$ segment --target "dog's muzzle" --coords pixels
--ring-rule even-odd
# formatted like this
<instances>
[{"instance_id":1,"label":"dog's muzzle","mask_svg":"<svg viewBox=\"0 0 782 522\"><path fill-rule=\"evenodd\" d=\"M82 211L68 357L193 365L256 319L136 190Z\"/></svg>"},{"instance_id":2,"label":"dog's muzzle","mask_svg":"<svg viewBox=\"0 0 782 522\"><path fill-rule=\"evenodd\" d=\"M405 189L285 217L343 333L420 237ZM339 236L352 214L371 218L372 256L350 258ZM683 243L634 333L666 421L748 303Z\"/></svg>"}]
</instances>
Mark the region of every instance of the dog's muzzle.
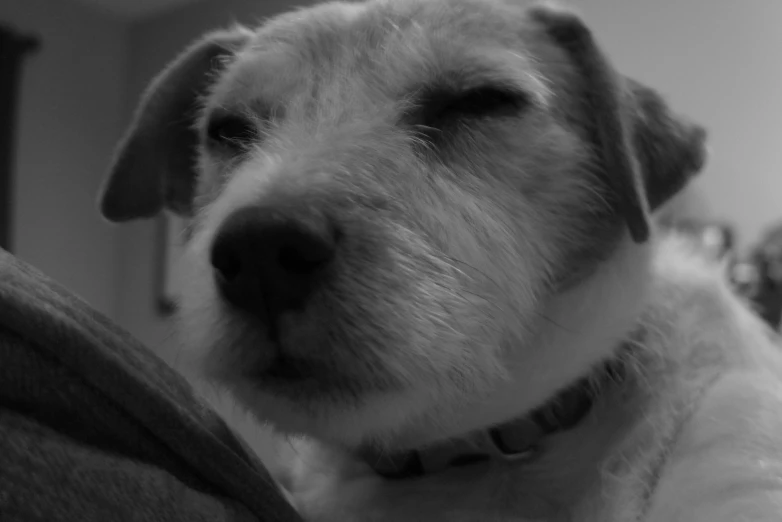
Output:
<instances>
[{"instance_id":1,"label":"dog's muzzle","mask_svg":"<svg viewBox=\"0 0 782 522\"><path fill-rule=\"evenodd\" d=\"M311 295L325 280L335 256L337 239L335 229L322 217L289 215L276 209L257 207L246 207L236 211L227 218L219 229L212 245L210 258L216 283L221 295L228 303L266 323L272 338L276 337L276 331L280 316L286 312L302 309Z\"/></svg>"}]
</instances>

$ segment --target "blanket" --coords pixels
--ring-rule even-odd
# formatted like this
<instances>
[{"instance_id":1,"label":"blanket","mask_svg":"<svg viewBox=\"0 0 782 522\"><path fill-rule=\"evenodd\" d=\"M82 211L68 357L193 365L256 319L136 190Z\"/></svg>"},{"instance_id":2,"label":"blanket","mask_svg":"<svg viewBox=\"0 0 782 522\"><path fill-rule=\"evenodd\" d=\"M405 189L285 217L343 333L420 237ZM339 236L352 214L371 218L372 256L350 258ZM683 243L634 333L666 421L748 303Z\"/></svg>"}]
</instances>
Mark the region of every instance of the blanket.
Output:
<instances>
[{"instance_id":1,"label":"blanket","mask_svg":"<svg viewBox=\"0 0 782 522\"><path fill-rule=\"evenodd\" d=\"M100 521L247 521L292 522L301 520L282 496L262 464L215 414L196 395L184 379L132 337L67 290L0 249L0 521Z\"/></svg>"}]
</instances>

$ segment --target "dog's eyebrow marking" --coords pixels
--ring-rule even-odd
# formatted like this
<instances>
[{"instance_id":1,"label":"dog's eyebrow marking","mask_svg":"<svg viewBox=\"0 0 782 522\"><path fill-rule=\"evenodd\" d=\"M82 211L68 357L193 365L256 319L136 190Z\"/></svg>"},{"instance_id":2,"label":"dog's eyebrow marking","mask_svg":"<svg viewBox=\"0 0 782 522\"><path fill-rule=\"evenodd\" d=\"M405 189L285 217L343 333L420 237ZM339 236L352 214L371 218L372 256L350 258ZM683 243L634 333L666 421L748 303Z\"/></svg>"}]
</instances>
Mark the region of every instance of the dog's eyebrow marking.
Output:
<instances>
[{"instance_id":1,"label":"dog's eyebrow marking","mask_svg":"<svg viewBox=\"0 0 782 522\"><path fill-rule=\"evenodd\" d=\"M436 86L457 92L485 86L494 86L511 90L516 90L523 94L523 87L524 83L515 70L510 70L487 63L479 57L476 61L471 60L461 64L458 69L440 70L431 78L424 83L416 86L419 91L421 87Z\"/></svg>"},{"instance_id":2,"label":"dog's eyebrow marking","mask_svg":"<svg viewBox=\"0 0 782 522\"><path fill-rule=\"evenodd\" d=\"M419 86L404 98L401 122L408 125L438 128L454 120L464 118L490 118L516 115L531 103L531 96L515 82L504 79L479 79L468 77L462 80L458 75L444 76L433 82Z\"/></svg>"},{"instance_id":3,"label":"dog's eyebrow marking","mask_svg":"<svg viewBox=\"0 0 782 522\"><path fill-rule=\"evenodd\" d=\"M500 56L482 51L477 51L462 59L458 68L438 71L430 80L406 88L406 95L401 97L402 104L401 124L436 128L454 117L498 117L518 115L521 110L529 106L545 106L547 97L545 88L539 77L522 64L529 64L529 59L518 54Z\"/></svg>"}]
</instances>

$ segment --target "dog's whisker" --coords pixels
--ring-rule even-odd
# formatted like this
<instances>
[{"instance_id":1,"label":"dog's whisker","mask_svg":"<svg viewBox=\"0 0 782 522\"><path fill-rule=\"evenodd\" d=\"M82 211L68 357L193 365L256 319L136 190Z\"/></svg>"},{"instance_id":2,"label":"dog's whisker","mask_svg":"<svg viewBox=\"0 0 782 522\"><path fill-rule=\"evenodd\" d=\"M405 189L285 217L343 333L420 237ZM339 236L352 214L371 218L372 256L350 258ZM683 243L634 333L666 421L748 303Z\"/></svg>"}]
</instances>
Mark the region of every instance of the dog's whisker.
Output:
<instances>
[{"instance_id":1,"label":"dog's whisker","mask_svg":"<svg viewBox=\"0 0 782 522\"><path fill-rule=\"evenodd\" d=\"M466 267L473 272L477 274L483 279L489 282L496 288L504 291L503 287L497 283L494 279L490 277L483 271L472 265L453 256L446 254L442 254L444 258L448 261L453 264L457 264L461 266ZM460 269L459 272L464 273Z\"/></svg>"},{"instance_id":2,"label":"dog's whisker","mask_svg":"<svg viewBox=\"0 0 782 522\"><path fill-rule=\"evenodd\" d=\"M578 333L576 331L561 324L554 319L542 312L536 310L532 312L538 317L544 320L550 325L555 327L564 332L572 334Z\"/></svg>"},{"instance_id":3,"label":"dog's whisker","mask_svg":"<svg viewBox=\"0 0 782 522\"><path fill-rule=\"evenodd\" d=\"M485 273L475 267L452 256L444 255L447 260L453 263L465 266L477 273L484 279L490 282L499 290L505 292L505 289L503 288ZM538 310L531 311L538 317L542 319L552 326L556 327L564 332L575 333L573 330L566 327L544 313ZM486 301L490 301L491 300L484 296L476 295L478 297ZM506 299L511 300L510 296L505 294ZM466 290L460 290L464 292Z\"/></svg>"}]
</instances>

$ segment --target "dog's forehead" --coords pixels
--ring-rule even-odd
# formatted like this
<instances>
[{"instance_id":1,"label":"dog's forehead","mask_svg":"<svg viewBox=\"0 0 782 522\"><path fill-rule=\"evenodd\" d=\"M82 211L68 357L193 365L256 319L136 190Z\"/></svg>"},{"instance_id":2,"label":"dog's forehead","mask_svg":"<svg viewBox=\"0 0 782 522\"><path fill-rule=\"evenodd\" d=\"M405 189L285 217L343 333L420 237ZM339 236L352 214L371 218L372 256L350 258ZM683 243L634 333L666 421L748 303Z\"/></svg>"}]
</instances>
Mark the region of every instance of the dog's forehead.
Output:
<instances>
[{"instance_id":1,"label":"dog's forehead","mask_svg":"<svg viewBox=\"0 0 782 522\"><path fill-rule=\"evenodd\" d=\"M258 29L249 45L239 54L215 91L223 104L234 98L246 102L254 98L275 100L300 90L306 82L311 90L315 82L334 81L357 91L374 89L395 98L428 83L452 76L463 82L483 83L495 79L517 83L542 101L549 91L549 84L556 83L569 69L568 61L546 35L527 15L525 7L520 2L483 0L378 0L365 3L329 3L278 17Z\"/></svg>"}]
</instances>

